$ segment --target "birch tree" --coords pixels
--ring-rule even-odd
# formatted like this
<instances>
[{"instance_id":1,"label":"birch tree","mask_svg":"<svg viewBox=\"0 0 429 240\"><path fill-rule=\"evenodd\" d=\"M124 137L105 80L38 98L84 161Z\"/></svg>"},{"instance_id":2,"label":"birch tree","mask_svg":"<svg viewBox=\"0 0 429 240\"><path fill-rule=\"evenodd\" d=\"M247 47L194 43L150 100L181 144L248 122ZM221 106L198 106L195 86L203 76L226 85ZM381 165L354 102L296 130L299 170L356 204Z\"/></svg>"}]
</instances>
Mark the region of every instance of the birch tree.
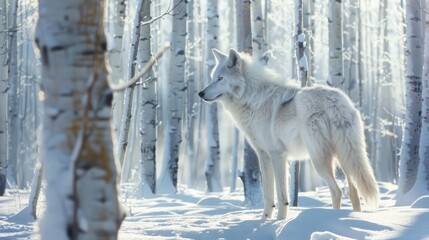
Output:
<instances>
[{"instance_id":1,"label":"birch tree","mask_svg":"<svg viewBox=\"0 0 429 240\"><path fill-rule=\"evenodd\" d=\"M172 13L173 16L171 42L171 54L168 78L170 83L169 96L168 95L169 118L167 123L165 137L164 149L163 170L161 175L162 191L170 193L175 192L177 188L179 153L179 149L181 141L181 124L183 112L185 85L184 77L185 69L185 63L186 59L185 55L186 37L187 33L186 28L187 14L186 1L180 0L173 0L173 5L174 6Z\"/></svg>"},{"instance_id":2,"label":"birch tree","mask_svg":"<svg viewBox=\"0 0 429 240\"><path fill-rule=\"evenodd\" d=\"M240 133L239 135L239 131L235 126L232 131L232 151L230 177L230 192L235 192L236 188L237 177L239 173L238 170L238 164L239 142ZM237 34L237 29L235 25L235 23L230 23L228 26L228 30L231 34L229 35L230 39L229 38L230 42L234 42L238 39ZM234 13L236 17L237 15L235 10L233 9L237 10L235 6L237 3L237 1L228 1L228 6L231 10L228 16L230 19L234 19Z\"/></svg>"},{"instance_id":3,"label":"birch tree","mask_svg":"<svg viewBox=\"0 0 429 240\"><path fill-rule=\"evenodd\" d=\"M207 184L208 192L217 192L222 191L221 175L220 170L220 159L218 119L217 103L206 105L206 117L207 139L207 156L205 168L205 173ZM205 75L206 82L210 82L210 74L215 65L215 60L211 50L218 46L218 31L219 25L218 2L217 0L209 0L207 3L207 23L206 30Z\"/></svg>"},{"instance_id":4,"label":"birch tree","mask_svg":"<svg viewBox=\"0 0 429 240\"><path fill-rule=\"evenodd\" d=\"M8 2L8 37L9 35L7 44L8 48L8 89L7 87L8 99L7 104L8 110L8 148L8 161L7 165L10 178L9 180L14 184L18 183L17 175L18 171L17 167L18 161L20 128L18 126L18 66L17 41L16 32L17 28L18 0L12 0Z\"/></svg>"},{"instance_id":5,"label":"birch tree","mask_svg":"<svg viewBox=\"0 0 429 240\"><path fill-rule=\"evenodd\" d=\"M418 166L415 182L411 189L406 193L406 199L409 202L403 202L410 204L420 197L429 194L429 18L427 15L427 11L429 8L429 1L426 1L421 5L426 4L426 8L423 9L424 13L422 21L424 24L425 22L422 34L424 34L424 57L422 77L422 84L421 91L422 89L421 129L418 153L419 157L419 161Z\"/></svg>"},{"instance_id":6,"label":"birch tree","mask_svg":"<svg viewBox=\"0 0 429 240\"><path fill-rule=\"evenodd\" d=\"M424 27L425 34L424 43L424 61L423 70L422 93L422 120L421 133L420 137L419 150L419 159L420 159L417 173L416 182L413 188L418 194L416 197L429 194L429 17L426 15ZM429 9L429 1L427 0L425 2L426 6L425 15Z\"/></svg>"},{"instance_id":7,"label":"birch tree","mask_svg":"<svg viewBox=\"0 0 429 240\"><path fill-rule=\"evenodd\" d=\"M260 178L260 172L259 167L258 158L255 152L250 145L246 139L244 146L244 156L243 163L244 161L243 172L238 176L242 179L244 187L245 203L251 207L255 207L260 205L263 203L262 196ZM250 1L244 0L236 0L237 32L237 51L243 51L247 53L252 53L252 45L251 18L251 14Z\"/></svg>"},{"instance_id":8,"label":"birch tree","mask_svg":"<svg viewBox=\"0 0 429 240\"><path fill-rule=\"evenodd\" d=\"M45 213L40 223L41 239L116 239L118 230L124 217L118 201L117 171L114 159L109 124L110 105L105 103L103 94L108 92L106 61L105 57L106 45L102 22L103 16L103 4L98 1L76 0L63 1L39 0L39 18L36 30L36 42L41 54L45 113L43 117L42 150L41 158L45 167L45 174L47 183L46 194L47 201Z\"/></svg>"},{"instance_id":9,"label":"birch tree","mask_svg":"<svg viewBox=\"0 0 429 240\"><path fill-rule=\"evenodd\" d=\"M265 18L267 17L262 14L262 0L252 0L251 4L252 20L253 24L252 25L252 43L253 55L257 58L263 60L268 61L267 55L265 56L267 49L266 22Z\"/></svg>"},{"instance_id":10,"label":"birch tree","mask_svg":"<svg viewBox=\"0 0 429 240\"><path fill-rule=\"evenodd\" d=\"M304 9L303 0L295 0L294 24L295 24L294 28L295 46L295 54L297 70L298 74L297 74L303 88L309 84L308 79L308 64L307 57L305 53L306 43L306 36L303 25L304 25Z\"/></svg>"},{"instance_id":11,"label":"birch tree","mask_svg":"<svg viewBox=\"0 0 429 240\"><path fill-rule=\"evenodd\" d=\"M108 43L108 52L111 81L114 84L118 84L123 77L123 72L121 62L122 44L124 29L124 23L126 16L126 1L124 0L116 1L118 0L106 0L106 15L105 19L106 23L106 35ZM112 94L113 99L112 104L111 119L112 131L113 137L112 135L114 149L117 149L118 142L120 131L124 98L124 91L114 91Z\"/></svg>"},{"instance_id":12,"label":"birch tree","mask_svg":"<svg viewBox=\"0 0 429 240\"><path fill-rule=\"evenodd\" d=\"M421 111L422 107L421 98L421 94L423 58L423 52L422 11L421 7L417 1L407 0L406 5L406 78L406 122L403 143L401 149L398 187L397 204L401 204L402 201L407 201L404 196L412 187L416 180L417 170L419 163L419 145L421 133Z\"/></svg>"},{"instance_id":13,"label":"birch tree","mask_svg":"<svg viewBox=\"0 0 429 240\"><path fill-rule=\"evenodd\" d=\"M388 33L389 29L388 12L388 1L384 0L380 2L380 44L381 46L379 55L379 65L378 69L379 75L377 79L378 83L376 88L377 93L376 101L377 99L376 110L374 116L374 125L378 131L374 131L376 135L375 137L376 165L375 169L377 178L382 181L391 181L396 173L395 170L396 160L396 148L394 135L395 109L393 93L393 85L391 64L387 56L389 56L389 46Z\"/></svg>"},{"instance_id":14,"label":"birch tree","mask_svg":"<svg viewBox=\"0 0 429 240\"><path fill-rule=\"evenodd\" d=\"M358 6L359 0L349 0L344 2L344 25L343 29L344 33L344 50L346 53L344 57L344 81L345 85L344 88L347 94L352 100L355 103L361 104L359 96L361 91L359 83L360 80L358 74L358 60L359 50L358 45L359 39L358 28L358 15L360 10Z\"/></svg>"},{"instance_id":15,"label":"birch tree","mask_svg":"<svg viewBox=\"0 0 429 240\"><path fill-rule=\"evenodd\" d=\"M124 38L123 39L122 47L123 47L122 61L126 66L127 71L124 72L123 79L132 79L136 73L137 67L137 55L139 47L141 34L140 29L144 15L143 0L139 0L135 2L135 7L128 9L128 18L133 19L131 26L127 28L129 33L129 38ZM117 158L120 162L122 167L124 167L125 158L125 154L128 144L132 113L132 103L134 95L134 85L126 88L124 95L123 108L121 124L119 131L119 137L117 149ZM125 34L128 37L128 34Z\"/></svg>"},{"instance_id":16,"label":"birch tree","mask_svg":"<svg viewBox=\"0 0 429 240\"><path fill-rule=\"evenodd\" d=\"M198 70L197 65L199 64L198 53L199 52L197 47L199 43L197 38L198 26L198 16L193 13L197 11L194 9L200 6L193 1L189 1L187 5L188 13L187 29L188 31L186 47L187 54L186 63L186 97L185 112L186 118L184 119L185 123L184 135L186 140L185 151L184 155L186 156L186 172L185 181L188 187L195 187L196 183L195 178L198 174L198 163L196 154L197 150L195 139L196 131L200 131L196 127L196 117L201 113L197 110L202 106L200 98L196 98L197 92L197 84Z\"/></svg>"},{"instance_id":17,"label":"birch tree","mask_svg":"<svg viewBox=\"0 0 429 240\"><path fill-rule=\"evenodd\" d=\"M301 83L301 87L305 87L309 84L308 77L308 62L305 53L306 37L303 26L304 22L303 15L304 9L303 0L295 0L294 23L295 51L295 55L297 70L296 68L298 79ZM293 196L292 201L292 206L298 206L299 179L300 167L300 161L294 161L291 165L293 166L292 171L291 183L292 195Z\"/></svg>"},{"instance_id":18,"label":"birch tree","mask_svg":"<svg viewBox=\"0 0 429 240\"><path fill-rule=\"evenodd\" d=\"M4 195L6 186L7 154L7 98L7 90L8 86L7 81L7 35L8 31L7 24L7 8L6 1L2 1L0 4L0 196Z\"/></svg>"},{"instance_id":19,"label":"birch tree","mask_svg":"<svg viewBox=\"0 0 429 240\"><path fill-rule=\"evenodd\" d=\"M154 194L156 191L156 152L157 130L158 123L157 120L157 110L158 106L156 92L156 80L153 72L149 72L142 77L144 83L140 85L141 91L140 114L141 155L140 176L140 188L142 196L144 196L150 193ZM151 45L151 28L149 23L141 27L140 41L138 59L139 69L140 69L147 64L152 56ZM151 0L144 0L143 5L143 21L149 21L151 18Z\"/></svg>"},{"instance_id":20,"label":"birch tree","mask_svg":"<svg viewBox=\"0 0 429 240\"><path fill-rule=\"evenodd\" d=\"M343 63L342 48L343 40L342 33L343 35L342 26L342 4L341 0L329 0L328 13L328 20L329 42L329 75L328 84L343 89L343 85L344 81L343 76Z\"/></svg>"},{"instance_id":21,"label":"birch tree","mask_svg":"<svg viewBox=\"0 0 429 240\"><path fill-rule=\"evenodd\" d=\"M34 55L32 38L33 40L32 21L36 14L34 6L30 2L20 1L19 8L19 15L17 24L18 28L17 31L18 59L18 77L19 81L18 88L19 103L18 114L18 127L20 131L17 175L18 188L27 188L31 183L34 173L34 169L37 158L37 151L38 145L36 137L36 130L39 124L38 97L39 88L37 83L39 71L39 59Z\"/></svg>"}]
</instances>

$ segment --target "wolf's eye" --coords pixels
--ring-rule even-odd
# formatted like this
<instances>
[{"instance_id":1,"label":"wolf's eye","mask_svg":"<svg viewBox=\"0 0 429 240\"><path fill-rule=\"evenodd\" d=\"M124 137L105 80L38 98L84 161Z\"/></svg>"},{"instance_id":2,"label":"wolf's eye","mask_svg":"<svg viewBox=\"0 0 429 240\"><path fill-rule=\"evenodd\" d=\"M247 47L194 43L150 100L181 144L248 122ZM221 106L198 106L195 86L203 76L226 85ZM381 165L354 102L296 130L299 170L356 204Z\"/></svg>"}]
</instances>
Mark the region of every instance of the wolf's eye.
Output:
<instances>
[{"instance_id":1,"label":"wolf's eye","mask_svg":"<svg viewBox=\"0 0 429 240\"><path fill-rule=\"evenodd\" d=\"M218 81L222 80L223 78L221 75L219 78L218 76Z\"/></svg>"}]
</instances>

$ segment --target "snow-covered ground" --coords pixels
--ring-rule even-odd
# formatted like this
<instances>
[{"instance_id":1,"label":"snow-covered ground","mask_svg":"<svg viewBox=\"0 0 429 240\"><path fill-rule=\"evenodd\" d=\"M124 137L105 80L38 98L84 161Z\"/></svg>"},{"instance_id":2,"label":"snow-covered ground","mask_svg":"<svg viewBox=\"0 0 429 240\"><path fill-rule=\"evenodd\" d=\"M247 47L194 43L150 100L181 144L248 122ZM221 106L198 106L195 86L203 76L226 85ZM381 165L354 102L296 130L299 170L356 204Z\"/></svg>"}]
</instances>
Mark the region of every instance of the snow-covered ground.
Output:
<instances>
[{"instance_id":1,"label":"snow-covered ground","mask_svg":"<svg viewBox=\"0 0 429 240\"><path fill-rule=\"evenodd\" d=\"M247 239L299 239L410 239L429 239L429 196L421 198L410 206L400 207L394 207L394 199L396 192L396 185L380 183L381 193L381 206L378 211L357 213L351 211L350 202L346 196L343 200L342 210L331 210L329 193L326 188L321 188L314 192L308 192L300 193L300 207L291 207L286 221L261 221L260 217L262 213L262 209L248 209L242 205L242 192L209 194L197 190L183 189L176 195L165 195L139 200L132 198L132 192L124 188L123 192L124 206L128 212L128 216L123 223L118 237L125 240L136 239L230 239L234 240ZM24 191L8 191L6 197L0 197L0 239L38 239L33 233L38 230L24 214L14 215L26 205L28 193Z\"/></svg>"}]
</instances>

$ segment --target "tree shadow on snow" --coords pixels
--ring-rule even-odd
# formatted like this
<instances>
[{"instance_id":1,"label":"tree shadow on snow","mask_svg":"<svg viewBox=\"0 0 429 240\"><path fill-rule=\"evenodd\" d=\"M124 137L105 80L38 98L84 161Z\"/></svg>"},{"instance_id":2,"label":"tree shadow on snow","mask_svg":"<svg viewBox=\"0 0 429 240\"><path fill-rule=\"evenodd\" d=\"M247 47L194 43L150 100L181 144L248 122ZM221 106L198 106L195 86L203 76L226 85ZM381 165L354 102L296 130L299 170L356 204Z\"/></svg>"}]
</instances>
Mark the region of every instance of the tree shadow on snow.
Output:
<instances>
[{"instance_id":1,"label":"tree shadow on snow","mask_svg":"<svg viewBox=\"0 0 429 240\"><path fill-rule=\"evenodd\" d=\"M283 222L278 230L277 239L289 239L292 235L294 239L311 239L312 234L316 232L331 232L337 235L349 238L360 239L365 239L371 235L370 232L372 231L393 230L389 227L363 220L360 218L353 217L353 212L349 210L340 210L320 208L313 208L311 209L303 210L296 218Z\"/></svg>"}]
</instances>

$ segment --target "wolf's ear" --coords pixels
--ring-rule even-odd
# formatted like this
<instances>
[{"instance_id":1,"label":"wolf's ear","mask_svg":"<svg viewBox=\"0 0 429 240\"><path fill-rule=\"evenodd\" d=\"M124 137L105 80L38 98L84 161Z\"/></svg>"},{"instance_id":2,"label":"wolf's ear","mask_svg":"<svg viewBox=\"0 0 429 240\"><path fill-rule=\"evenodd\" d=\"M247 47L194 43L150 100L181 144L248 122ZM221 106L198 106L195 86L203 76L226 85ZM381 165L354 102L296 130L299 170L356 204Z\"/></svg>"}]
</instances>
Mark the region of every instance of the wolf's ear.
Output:
<instances>
[{"instance_id":1,"label":"wolf's ear","mask_svg":"<svg viewBox=\"0 0 429 240\"><path fill-rule=\"evenodd\" d=\"M218 50L219 49L213 48L212 51L213 54L217 63L218 63L227 58L227 55Z\"/></svg>"},{"instance_id":2,"label":"wolf's ear","mask_svg":"<svg viewBox=\"0 0 429 240\"><path fill-rule=\"evenodd\" d=\"M242 60L239 53L235 50L234 49L230 49L228 57L228 62L227 66L230 68L235 67L240 67L242 62Z\"/></svg>"}]
</instances>

